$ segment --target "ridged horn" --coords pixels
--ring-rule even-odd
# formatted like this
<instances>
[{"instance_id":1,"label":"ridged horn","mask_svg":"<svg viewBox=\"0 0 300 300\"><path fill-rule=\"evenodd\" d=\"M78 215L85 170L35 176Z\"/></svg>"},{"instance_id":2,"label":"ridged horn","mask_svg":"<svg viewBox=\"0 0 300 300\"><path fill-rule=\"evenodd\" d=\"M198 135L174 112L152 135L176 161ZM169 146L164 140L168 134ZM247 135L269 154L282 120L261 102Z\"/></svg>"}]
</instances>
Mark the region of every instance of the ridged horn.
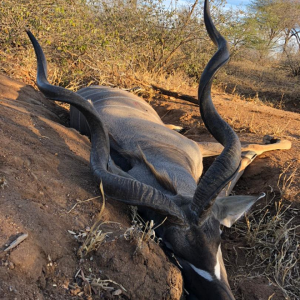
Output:
<instances>
[{"instance_id":1,"label":"ridged horn","mask_svg":"<svg viewBox=\"0 0 300 300\"><path fill-rule=\"evenodd\" d=\"M68 103L80 110L88 121L91 133L91 151L90 158L91 168L94 175L98 182L102 181L105 193L109 198L132 205L146 207L168 217L168 221L175 224L182 225L186 224L184 215L177 205L168 197L156 189L133 179L123 177L110 173L107 168L109 158L110 150L108 133L102 123L98 114L91 103L83 98L79 95L67 89L49 84L47 77L47 63L41 47L31 32L27 29L26 31L33 45L37 59L37 84L39 89L49 99Z\"/></svg>"},{"instance_id":2,"label":"ridged horn","mask_svg":"<svg viewBox=\"0 0 300 300\"><path fill-rule=\"evenodd\" d=\"M217 195L222 189L231 179L235 175L239 168L241 157L241 147L239 139L233 130L219 115L215 108L211 98L211 86L216 73L229 59L229 47L224 37L218 32L213 23L211 18L208 0L205 0L204 7L204 20L207 31L211 39L218 48L218 49L207 65L201 77L198 92L198 99L202 118L206 127L216 140L224 146L224 149L207 171L201 179L196 189L191 207L193 211L197 214L198 218L205 219L210 213L210 209Z\"/></svg>"}]
</instances>

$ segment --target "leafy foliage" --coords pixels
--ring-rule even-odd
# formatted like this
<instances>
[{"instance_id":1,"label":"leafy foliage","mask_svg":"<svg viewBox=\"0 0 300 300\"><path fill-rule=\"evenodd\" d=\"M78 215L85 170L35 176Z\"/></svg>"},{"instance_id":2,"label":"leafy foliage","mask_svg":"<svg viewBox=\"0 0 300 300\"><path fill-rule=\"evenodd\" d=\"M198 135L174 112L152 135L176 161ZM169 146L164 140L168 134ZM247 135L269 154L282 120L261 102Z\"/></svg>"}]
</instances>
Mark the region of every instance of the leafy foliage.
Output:
<instances>
[{"instance_id":1,"label":"leafy foliage","mask_svg":"<svg viewBox=\"0 0 300 300\"><path fill-rule=\"evenodd\" d=\"M9 74L17 73L18 65L29 67L33 62L31 47L24 31L24 27L29 27L40 42L51 65L51 70L55 66L52 82L73 88L92 83L106 82L105 77L114 78L113 84L123 84L122 79L123 75L135 77L144 72L155 74L162 73L168 74L177 70L186 71L189 75L198 77L212 50L212 44L207 41L207 36L202 21L200 4L197 0L191 8L166 7L163 1L158 0L152 1L148 0L131 2L119 0L110 1L106 0L99 1L63 0L54 1L43 0L37 5L35 1L18 1L6 0L0 8L1 32L0 40L3 66L2 70ZM11 57L17 57L17 64L11 61Z\"/></svg>"}]
</instances>

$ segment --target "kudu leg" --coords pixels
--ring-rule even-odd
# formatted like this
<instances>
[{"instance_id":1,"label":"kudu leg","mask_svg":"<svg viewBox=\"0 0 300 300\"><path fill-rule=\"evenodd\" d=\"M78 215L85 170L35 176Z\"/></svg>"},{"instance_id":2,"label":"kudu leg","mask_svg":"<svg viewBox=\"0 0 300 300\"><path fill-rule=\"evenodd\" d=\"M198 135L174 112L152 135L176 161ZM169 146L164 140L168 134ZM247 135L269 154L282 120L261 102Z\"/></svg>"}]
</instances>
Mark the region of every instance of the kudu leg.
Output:
<instances>
[{"instance_id":1,"label":"kudu leg","mask_svg":"<svg viewBox=\"0 0 300 300\"><path fill-rule=\"evenodd\" d=\"M199 147L203 157L208 157L220 155L224 148L221 144L214 142L197 142L197 143Z\"/></svg>"},{"instance_id":2,"label":"kudu leg","mask_svg":"<svg viewBox=\"0 0 300 300\"><path fill-rule=\"evenodd\" d=\"M171 124L165 124L166 127L170 129L175 131L180 132L183 130L183 127Z\"/></svg>"},{"instance_id":3,"label":"kudu leg","mask_svg":"<svg viewBox=\"0 0 300 300\"><path fill-rule=\"evenodd\" d=\"M260 155L265 152L269 151L278 150L287 150L291 148L291 142L287 140L285 140L275 139L270 136L265 136L263 139L264 145L254 144L250 144L243 146L242 147L242 151L252 151L256 153L256 155Z\"/></svg>"},{"instance_id":4,"label":"kudu leg","mask_svg":"<svg viewBox=\"0 0 300 300\"><path fill-rule=\"evenodd\" d=\"M244 172L247 166L259 155L265 152L275 150L286 150L291 148L291 142L287 140L283 140L275 139L269 136L265 136L263 140L264 144L265 145L253 144L242 145L242 154L241 165L238 172L235 176L229 183L220 193L217 197L224 197L229 196L233 189L235 185ZM198 143L199 146L202 153L203 157L206 157L218 155L222 152L223 148L222 144L214 143Z\"/></svg>"},{"instance_id":5,"label":"kudu leg","mask_svg":"<svg viewBox=\"0 0 300 300\"><path fill-rule=\"evenodd\" d=\"M246 168L257 156L257 154L253 151L245 151L247 152L242 152L242 156L241 163L239 170L235 176L223 189L219 194L218 197L224 197L229 196L237 182L243 174Z\"/></svg>"},{"instance_id":6,"label":"kudu leg","mask_svg":"<svg viewBox=\"0 0 300 300\"><path fill-rule=\"evenodd\" d=\"M242 145L242 152L245 152L250 151L255 152L257 156L260 155L265 152L275 150L287 150L291 148L291 142L287 140L285 140L275 139L269 136L265 136L263 139L264 144L263 145L257 144L248 144ZM222 152L223 148L222 144L211 142L198 142L198 145L203 156L204 157L216 156L220 154Z\"/></svg>"}]
</instances>

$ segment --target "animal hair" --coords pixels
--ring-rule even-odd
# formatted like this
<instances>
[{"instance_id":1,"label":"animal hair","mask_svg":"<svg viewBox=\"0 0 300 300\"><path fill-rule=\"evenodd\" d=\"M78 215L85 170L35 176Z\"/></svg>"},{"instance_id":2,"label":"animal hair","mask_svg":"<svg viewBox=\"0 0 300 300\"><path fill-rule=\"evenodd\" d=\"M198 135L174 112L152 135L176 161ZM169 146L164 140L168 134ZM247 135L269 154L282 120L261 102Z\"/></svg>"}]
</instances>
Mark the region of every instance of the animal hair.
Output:
<instances>
[{"instance_id":1,"label":"animal hair","mask_svg":"<svg viewBox=\"0 0 300 300\"><path fill-rule=\"evenodd\" d=\"M130 161L135 160L144 163L148 169L154 176L157 181L162 187L171 192L174 194L177 194L176 182L172 181L171 179L165 170L158 171L155 168L147 159L143 151L139 145L136 146L139 150L138 152L134 152L122 149L121 147L115 139L110 135L109 135L111 147L115 150L122 156Z\"/></svg>"},{"instance_id":2,"label":"animal hair","mask_svg":"<svg viewBox=\"0 0 300 300\"><path fill-rule=\"evenodd\" d=\"M173 148L169 146L163 145L158 142L152 141L151 145L151 149L159 149L159 152L174 153L173 157L174 156L177 156L179 166L180 165L185 166L190 170L191 173L195 178L196 174L196 169L194 164L191 158L188 157L184 151L179 148ZM144 146L143 149L146 150L148 146ZM183 161L179 161L180 158ZM180 153L179 157L178 154L178 153Z\"/></svg>"},{"instance_id":3,"label":"animal hair","mask_svg":"<svg viewBox=\"0 0 300 300\"><path fill-rule=\"evenodd\" d=\"M145 155L139 145L138 144L138 148L140 152L138 155L139 159L144 163L154 176L158 182L161 186L170 191L174 194L177 194L176 183L175 183L171 180L169 176L165 170L160 171L160 172L156 170L154 166L148 161Z\"/></svg>"}]
</instances>

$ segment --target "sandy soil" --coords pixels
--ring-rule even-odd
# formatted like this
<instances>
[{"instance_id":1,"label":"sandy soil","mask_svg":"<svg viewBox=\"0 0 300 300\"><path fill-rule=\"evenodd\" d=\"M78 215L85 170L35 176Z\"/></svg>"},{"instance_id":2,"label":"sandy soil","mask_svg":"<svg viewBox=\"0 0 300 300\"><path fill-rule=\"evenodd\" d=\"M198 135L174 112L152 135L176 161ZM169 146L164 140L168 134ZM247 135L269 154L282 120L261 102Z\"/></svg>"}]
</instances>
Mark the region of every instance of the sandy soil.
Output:
<instances>
[{"instance_id":1,"label":"sandy soil","mask_svg":"<svg viewBox=\"0 0 300 300\"><path fill-rule=\"evenodd\" d=\"M183 282L179 269L169 261L158 244L150 240L140 244L139 234L128 234L128 230L132 225L128 207L119 203L107 202L102 220L117 223L107 223L101 228L104 233L109 232L100 247L83 258L78 257L77 253L84 237L89 231L101 209L102 201L98 198L83 202L79 202L99 195L99 189L95 184L89 170L89 140L72 129L65 127L68 123L66 110L50 102L31 87L0 75L0 134L1 140L0 163L0 299L107 299L180 299L183 292ZM283 183L277 181L281 173L290 165L286 172L288 176L298 165L300 144L299 140L300 116L296 114L237 100L231 101L228 95L215 93L215 103L222 116L234 127L243 142L260 142L264 134L273 134L293 141L293 148L288 151L276 151L262 155L248 168L235 190L238 194L255 194L273 189L277 199ZM251 279L247 277L247 270L237 270L236 266L244 263L242 255L235 257L234 250L244 241L236 240L232 234L225 231L223 249L225 260L228 260L228 271L230 280L237 298L247 300L268 299L274 293L272 300L285 299L283 292L266 278L260 276ZM184 134L196 140L212 141L212 137L207 133L200 118L197 106L183 101L156 95L150 102L161 116L164 122L183 126L186 130ZM294 181L285 190L285 199L291 201L293 208L300 209L299 188L299 177L294 176ZM26 232L29 237L11 251L4 251L11 242ZM205 166L210 164L211 158L205 161ZM237 276L242 276L243 280L236 281ZM293 220L299 223L299 215ZM94 278L93 285L89 284ZM102 279L96 283L95 279Z\"/></svg>"}]
</instances>

